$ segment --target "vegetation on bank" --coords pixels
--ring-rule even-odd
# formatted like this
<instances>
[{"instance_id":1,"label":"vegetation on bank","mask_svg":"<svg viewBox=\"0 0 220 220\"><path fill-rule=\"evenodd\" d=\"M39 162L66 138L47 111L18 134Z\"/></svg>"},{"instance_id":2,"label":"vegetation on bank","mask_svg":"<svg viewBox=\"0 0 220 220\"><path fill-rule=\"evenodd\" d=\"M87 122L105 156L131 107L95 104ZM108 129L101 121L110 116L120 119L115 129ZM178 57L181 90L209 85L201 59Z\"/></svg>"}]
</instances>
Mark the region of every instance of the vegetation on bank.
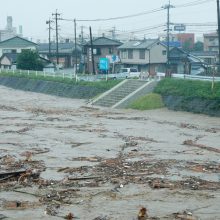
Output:
<instances>
[{"instance_id":1,"label":"vegetation on bank","mask_svg":"<svg viewBox=\"0 0 220 220\"><path fill-rule=\"evenodd\" d=\"M186 98L194 97L198 98L209 99L219 99L220 97L220 82L216 82L214 83L214 87L212 90L212 82L208 81L187 80L170 78L166 78L166 79L160 81L156 87L154 91L159 94L163 96L170 96L168 95L177 96L182 96Z\"/></svg>"},{"instance_id":2,"label":"vegetation on bank","mask_svg":"<svg viewBox=\"0 0 220 220\"><path fill-rule=\"evenodd\" d=\"M36 73L34 71L32 72L28 75L26 71L25 73L15 71L14 73L10 72L0 72L0 76L12 77L16 77L20 78L37 80L48 81L73 85L83 86L94 87L101 90L106 91L110 89L122 81L120 80L112 80L104 81L106 80L100 81L93 81L95 82L89 81L78 81L76 82L75 78L71 79L72 78L64 78L60 76L45 76L41 74L38 73L36 76Z\"/></svg>"},{"instance_id":3,"label":"vegetation on bank","mask_svg":"<svg viewBox=\"0 0 220 220\"><path fill-rule=\"evenodd\" d=\"M160 108L164 107L164 103L163 103L161 95L153 93L151 93L146 95L142 97L141 97L133 102L128 106L128 108L140 110L148 110Z\"/></svg>"}]
</instances>

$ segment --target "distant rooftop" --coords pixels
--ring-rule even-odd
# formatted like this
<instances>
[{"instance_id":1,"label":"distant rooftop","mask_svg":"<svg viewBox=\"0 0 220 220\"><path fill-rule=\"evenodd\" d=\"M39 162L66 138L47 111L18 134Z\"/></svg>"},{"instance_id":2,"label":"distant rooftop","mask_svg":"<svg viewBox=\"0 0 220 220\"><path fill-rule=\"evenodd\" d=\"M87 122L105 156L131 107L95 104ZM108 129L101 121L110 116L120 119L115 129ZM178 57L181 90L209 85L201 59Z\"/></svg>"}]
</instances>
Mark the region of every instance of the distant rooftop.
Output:
<instances>
[{"instance_id":1,"label":"distant rooftop","mask_svg":"<svg viewBox=\"0 0 220 220\"><path fill-rule=\"evenodd\" d=\"M145 39L143 40L131 40L127 42L126 42L122 45L117 48L119 49L145 49L154 44L155 43L159 42L159 40L157 39Z\"/></svg>"}]
</instances>

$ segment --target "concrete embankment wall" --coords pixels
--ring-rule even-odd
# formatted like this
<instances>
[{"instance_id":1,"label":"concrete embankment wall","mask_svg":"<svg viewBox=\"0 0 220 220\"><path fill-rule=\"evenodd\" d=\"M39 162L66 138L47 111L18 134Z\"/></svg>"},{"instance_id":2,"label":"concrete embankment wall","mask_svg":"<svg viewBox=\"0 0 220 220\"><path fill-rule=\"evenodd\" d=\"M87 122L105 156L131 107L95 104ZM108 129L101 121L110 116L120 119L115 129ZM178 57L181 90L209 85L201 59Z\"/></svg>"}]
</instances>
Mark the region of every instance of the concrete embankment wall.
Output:
<instances>
[{"instance_id":1,"label":"concrete embankment wall","mask_svg":"<svg viewBox=\"0 0 220 220\"><path fill-rule=\"evenodd\" d=\"M167 96L163 96L163 100L168 109L179 111L186 111L196 113L207 114L207 115L220 117L220 96L219 99L207 99L196 97L192 97L188 98L181 96L165 95Z\"/></svg>"},{"instance_id":2,"label":"concrete embankment wall","mask_svg":"<svg viewBox=\"0 0 220 220\"><path fill-rule=\"evenodd\" d=\"M50 81L36 80L25 78L13 77L9 77L1 76L0 79L0 85L2 85L15 89L40 93L42 93L59 96L71 98L88 99L92 98L101 93L105 91L104 89L92 87L92 86L77 85L73 85L69 84Z\"/></svg>"}]
</instances>

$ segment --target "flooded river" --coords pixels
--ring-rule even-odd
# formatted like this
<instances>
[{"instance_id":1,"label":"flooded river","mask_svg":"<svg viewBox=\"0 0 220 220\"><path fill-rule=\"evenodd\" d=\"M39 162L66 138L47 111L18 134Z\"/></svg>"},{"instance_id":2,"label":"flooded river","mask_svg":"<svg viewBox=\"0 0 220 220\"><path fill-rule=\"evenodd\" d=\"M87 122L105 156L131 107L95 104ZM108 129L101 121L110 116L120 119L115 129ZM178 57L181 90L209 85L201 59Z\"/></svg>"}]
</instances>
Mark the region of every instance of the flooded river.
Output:
<instances>
[{"instance_id":1,"label":"flooded river","mask_svg":"<svg viewBox=\"0 0 220 220\"><path fill-rule=\"evenodd\" d=\"M4 215L10 219L68 219L72 219L71 214L80 219L91 220L96 219L131 220L136 219L140 209L146 207L149 219L200 219L209 220L220 219L220 118L199 115L183 112L176 112L165 109L145 111L108 109L88 105L85 100L76 100L35 93L19 91L1 86L0 91L0 187L0 220Z\"/></svg>"}]
</instances>

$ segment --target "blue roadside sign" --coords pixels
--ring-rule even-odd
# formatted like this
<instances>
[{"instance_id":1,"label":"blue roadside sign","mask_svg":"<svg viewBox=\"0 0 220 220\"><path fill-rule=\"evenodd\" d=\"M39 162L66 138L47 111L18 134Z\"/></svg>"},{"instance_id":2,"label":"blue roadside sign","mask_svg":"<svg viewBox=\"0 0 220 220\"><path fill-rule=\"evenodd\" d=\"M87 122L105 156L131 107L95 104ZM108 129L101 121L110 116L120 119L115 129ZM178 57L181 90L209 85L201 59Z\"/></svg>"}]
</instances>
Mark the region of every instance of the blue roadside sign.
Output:
<instances>
[{"instance_id":1,"label":"blue roadside sign","mask_svg":"<svg viewBox=\"0 0 220 220\"><path fill-rule=\"evenodd\" d=\"M108 58L100 58L99 63L99 69L102 70L109 70L109 62Z\"/></svg>"}]
</instances>

